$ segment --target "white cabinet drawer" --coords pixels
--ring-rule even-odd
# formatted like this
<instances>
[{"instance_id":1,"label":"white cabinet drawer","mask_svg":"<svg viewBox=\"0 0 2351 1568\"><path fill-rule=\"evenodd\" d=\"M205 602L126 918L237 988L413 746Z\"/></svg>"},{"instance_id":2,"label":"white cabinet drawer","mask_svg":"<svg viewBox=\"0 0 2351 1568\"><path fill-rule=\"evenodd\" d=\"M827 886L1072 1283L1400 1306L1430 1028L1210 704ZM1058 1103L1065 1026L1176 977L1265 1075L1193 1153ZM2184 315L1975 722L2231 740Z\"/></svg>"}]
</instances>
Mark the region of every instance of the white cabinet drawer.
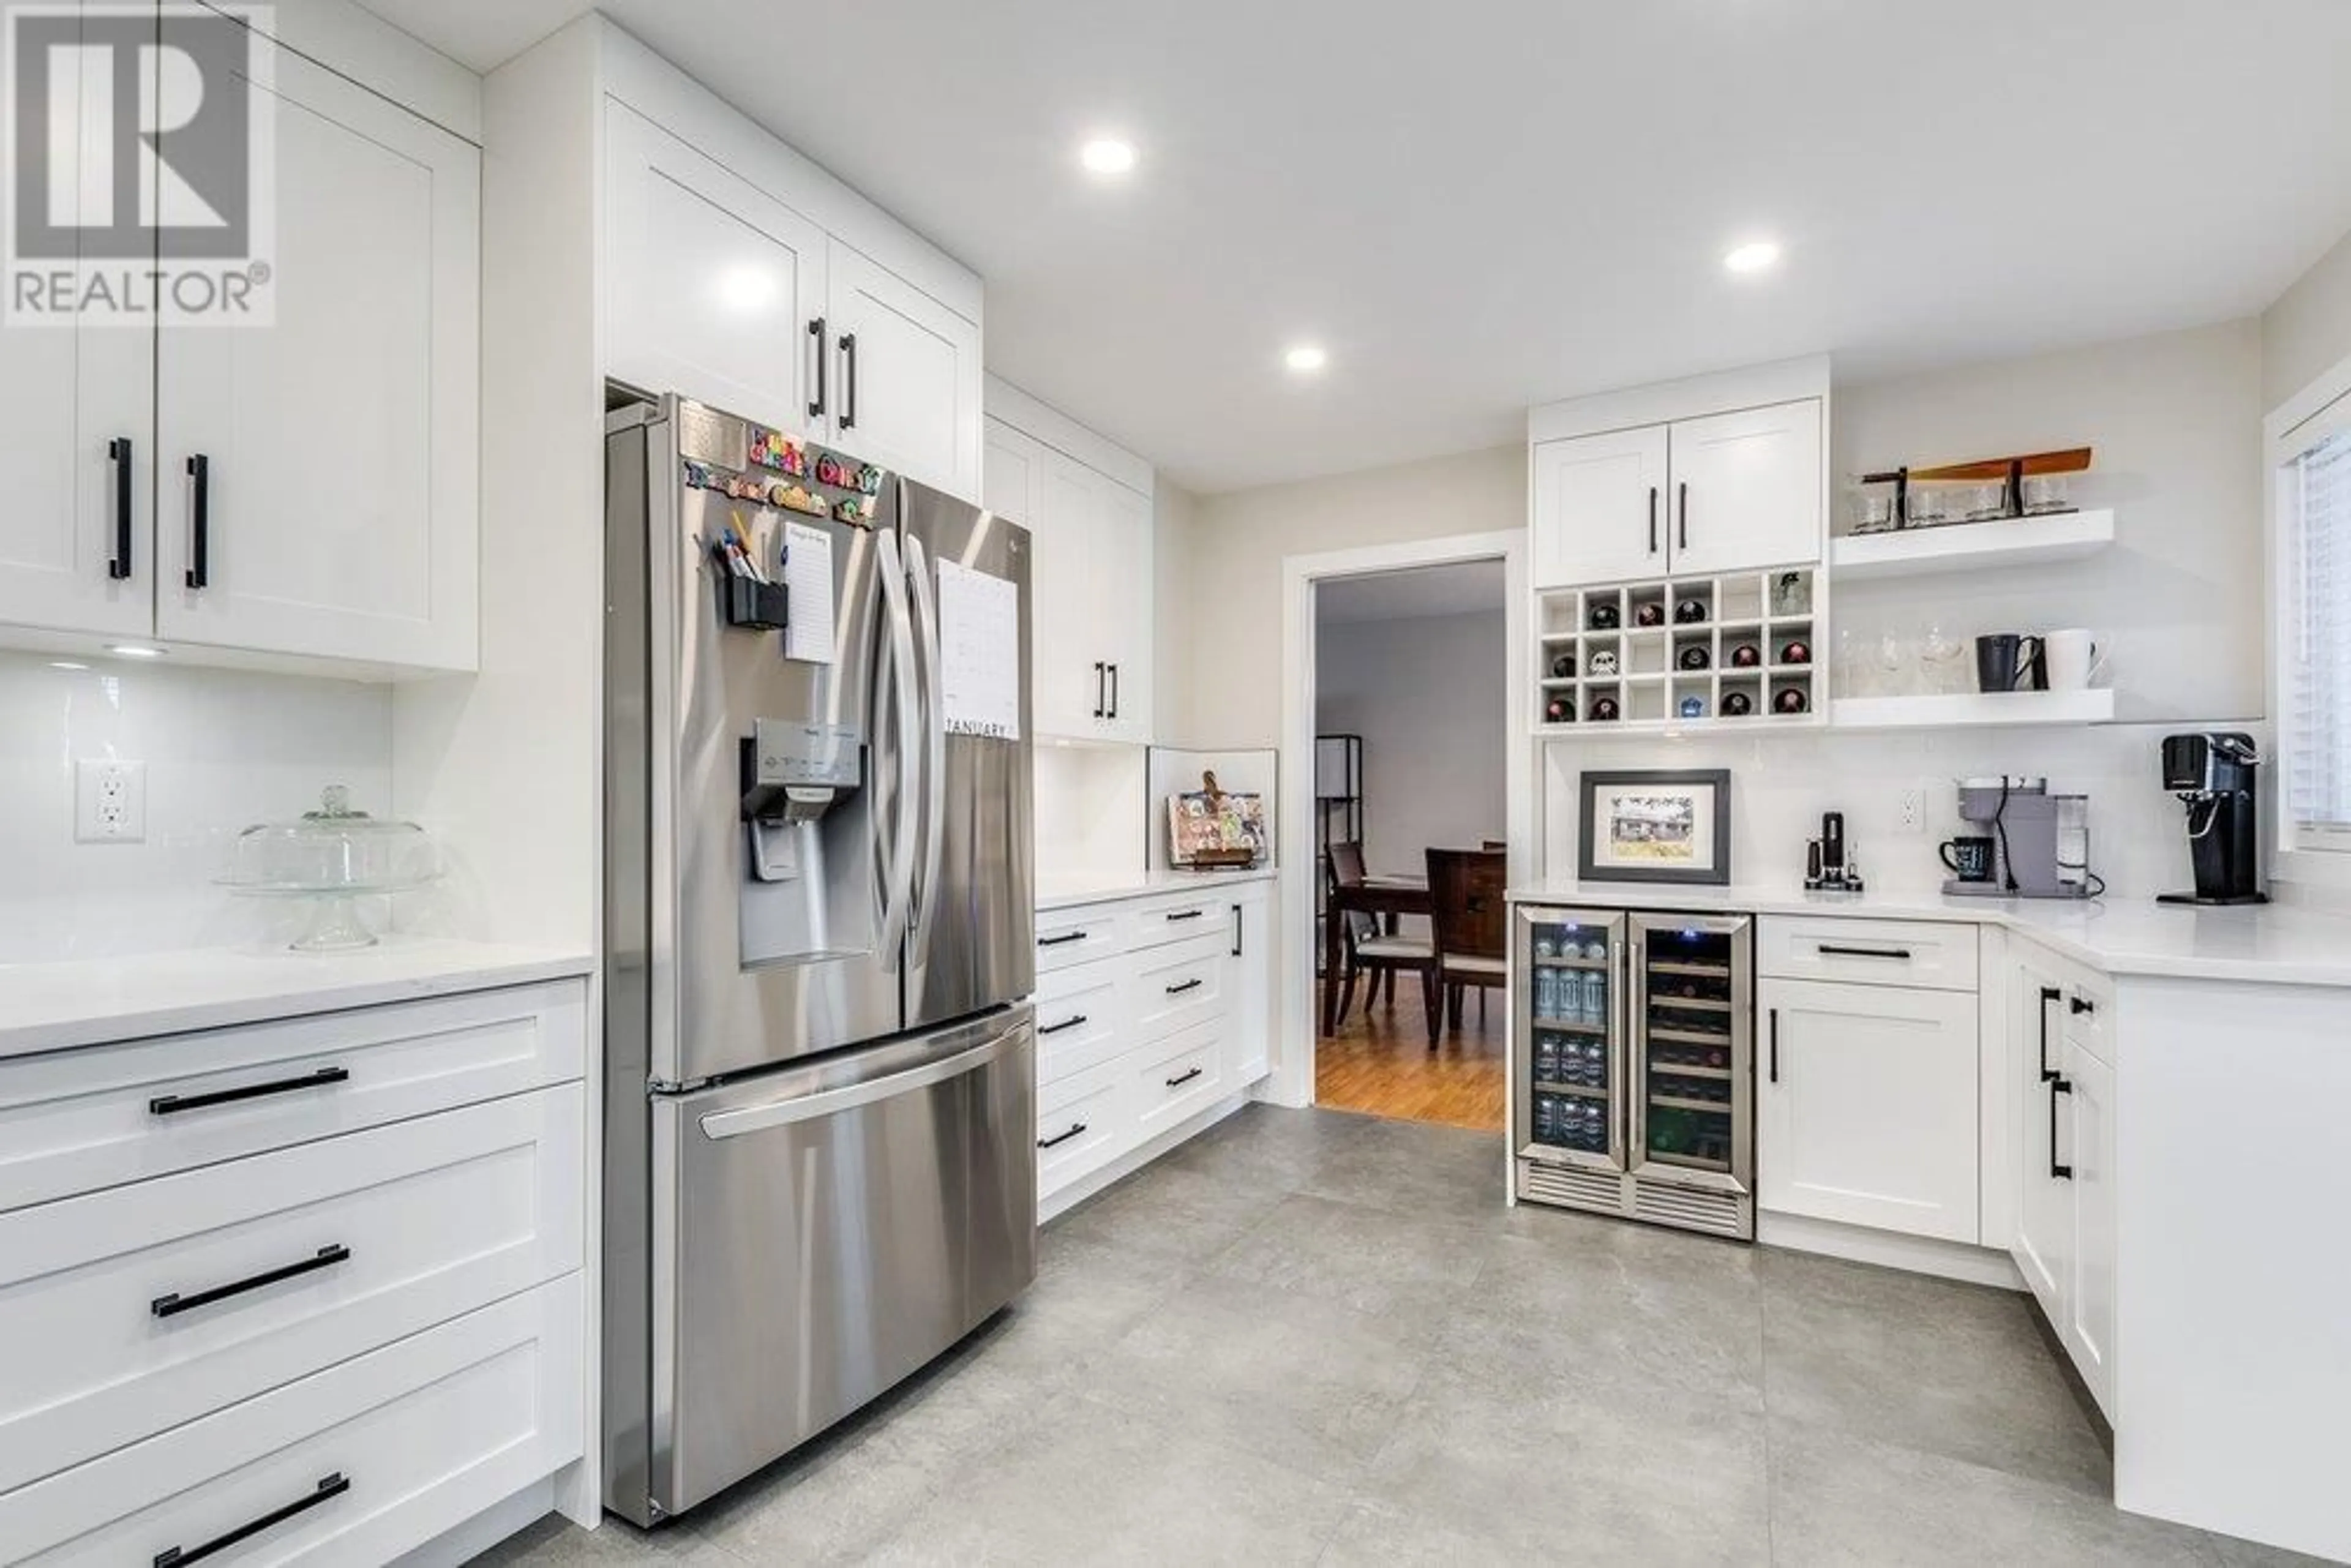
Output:
<instances>
[{"instance_id":1,"label":"white cabinet drawer","mask_svg":"<svg viewBox=\"0 0 2351 1568\"><path fill-rule=\"evenodd\" d=\"M1758 922L1757 974L1764 977L1972 991L1978 987L1978 931L1972 924L1803 916L1764 916Z\"/></svg>"},{"instance_id":2,"label":"white cabinet drawer","mask_svg":"<svg viewBox=\"0 0 2351 1568\"><path fill-rule=\"evenodd\" d=\"M2064 1009L2063 1037L2068 1046L2082 1051L2111 1069L2116 1065L2112 1030L2115 1007L2111 984L2103 977L2075 966L2063 999L2053 1006Z\"/></svg>"},{"instance_id":3,"label":"white cabinet drawer","mask_svg":"<svg viewBox=\"0 0 2351 1568\"><path fill-rule=\"evenodd\" d=\"M1228 1078L1223 1019L1214 1019L1186 1030L1151 1049L1135 1053L1139 1065L1134 1078L1140 1141L1147 1141L1223 1097Z\"/></svg>"},{"instance_id":4,"label":"white cabinet drawer","mask_svg":"<svg viewBox=\"0 0 2351 1568\"><path fill-rule=\"evenodd\" d=\"M1127 1065L1117 1061L1067 1077L1040 1090L1038 1119L1038 1191L1042 1197L1114 1158L1134 1144L1134 1116L1127 1099Z\"/></svg>"},{"instance_id":5,"label":"white cabinet drawer","mask_svg":"<svg viewBox=\"0 0 2351 1568\"><path fill-rule=\"evenodd\" d=\"M1208 930L1222 933L1229 948L1231 896L1229 893L1204 890L1200 894L1160 898L1134 905L1130 914L1130 945L1139 950L1198 937Z\"/></svg>"},{"instance_id":6,"label":"white cabinet drawer","mask_svg":"<svg viewBox=\"0 0 2351 1568\"><path fill-rule=\"evenodd\" d=\"M1126 946L1124 923L1116 906L1094 905L1047 912L1038 915L1035 930L1036 968L1040 976L1121 953Z\"/></svg>"},{"instance_id":7,"label":"white cabinet drawer","mask_svg":"<svg viewBox=\"0 0 2351 1568\"><path fill-rule=\"evenodd\" d=\"M1229 937L1221 925L1214 934L1145 952L1135 958L1133 1044L1146 1045L1224 1013L1229 973Z\"/></svg>"},{"instance_id":8,"label":"white cabinet drawer","mask_svg":"<svg viewBox=\"0 0 2351 1568\"><path fill-rule=\"evenodd\" d=\"M582 1073L586 1033L584 981L569 980L0 1061L0 1211L171 1173L576 1079Z\"/></svg>"},{"instance_id":9,"label":"white cabinet drawer","mask_svg":"<svg viewBox=\"0 0 2351 1568\"><path fill-rule=\"evenodd\" d=\"M1037 1007L1038 1072L1040 1084L1050 1083L1113 1059L1131 1044L1124 1025L1127 959L1116 957L1055 971L1040 979Z\"/></svg>"},{"instance_id":10,"label":"white cabinet drawer","mask_svg":"<svg viewBox=\"0 0 2351 1568\"><path fill-rule=\"evenodd\" d=\"M579 1269L581 1259L584 1090L568 1085L0 1216L0 1343L39 1353L9 1356L17 1369L0 1388L0 1492L25 1484Z\"/></svg>"},{"instance_id":11,"label":"white cabinet drawer","mask_svg":"<svg viewBox=\"0 0 2351 1568\"><path fill-rule=\"evenodd\" d=\"M583 1312L579 1274L539 1288L0 1497L0 1538L12 1560L42 1564L150 1563L174 1547L185 1555L249 1525L284 1514L214 1561L244 1564L390 1563L581 1455L583 1451Z\"/></svg>"}]
</instances>

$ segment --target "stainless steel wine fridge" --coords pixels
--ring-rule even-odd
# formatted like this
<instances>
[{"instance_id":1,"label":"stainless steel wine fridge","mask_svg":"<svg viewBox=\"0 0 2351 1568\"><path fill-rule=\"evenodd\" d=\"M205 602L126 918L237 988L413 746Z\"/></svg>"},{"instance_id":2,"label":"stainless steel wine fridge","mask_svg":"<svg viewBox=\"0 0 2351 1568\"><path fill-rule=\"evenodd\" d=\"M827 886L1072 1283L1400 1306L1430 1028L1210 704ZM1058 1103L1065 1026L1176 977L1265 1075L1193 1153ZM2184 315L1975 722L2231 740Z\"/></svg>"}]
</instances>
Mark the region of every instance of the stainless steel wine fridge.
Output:
<instances>
[{"instance_id":1,"label":"stainless steel wine fridge","mask_svg":"<svg viewBox=\"0 0 2351 1568\"><path fill-rule=\"evenodd\" d=\"M1592 910L1518 904L1511 925L1511 1121L1518 1198L1749 1239L1754 1235L1752 934L1748 917Z\"/></svg>"}]
</instances>

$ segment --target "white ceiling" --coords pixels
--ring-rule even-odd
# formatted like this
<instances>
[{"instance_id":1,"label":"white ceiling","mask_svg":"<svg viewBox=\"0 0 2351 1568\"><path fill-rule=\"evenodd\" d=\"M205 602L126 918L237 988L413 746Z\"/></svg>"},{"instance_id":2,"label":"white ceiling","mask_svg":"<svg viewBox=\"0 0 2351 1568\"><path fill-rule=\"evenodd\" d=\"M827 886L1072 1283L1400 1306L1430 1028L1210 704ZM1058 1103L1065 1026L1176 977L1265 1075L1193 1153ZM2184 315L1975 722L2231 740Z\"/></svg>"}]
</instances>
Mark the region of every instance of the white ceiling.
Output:
<instances>
[{"instance_id":1,"label":"white ceiling","mask_svg":"<svg viewBox=\"0 0 2351 1568\"><path fill-rule=\"evenodd\" d=\"M1504 609L1504 564L1498 559L1416 568L1321 582L1316 589L1317 624L1344 624L1489 612L1499 613Z\"/></svg>"},{"instance_id":2,"label":"white ceiling","mask_svg":"<svg viewBox=\"0 0 2351 1568\"><path fill-rule=\"evenodd\" d=\"M2351 5L2340 0L1468 0L1439 7L1386 0L607 0L602 8L657 49L984 274L989 368L1158 462L1180 483L1208 492L1516 440L1528 402L1826 349L1849 380L2230 318L2260 310L2351 225ZM367 0L375 11L482 69L588 8L580 0ZM1143 162L1122 186L1095 184L1075 164L1081 139L1108 130L1134 139ZM1740 280L1719 266L1732 243L1762 234L1787 246L1775 275ZM1330 370L1305 382L1281 370L1284 345L1310 336L1329 347Z\"/></svg>"}]
</instances>

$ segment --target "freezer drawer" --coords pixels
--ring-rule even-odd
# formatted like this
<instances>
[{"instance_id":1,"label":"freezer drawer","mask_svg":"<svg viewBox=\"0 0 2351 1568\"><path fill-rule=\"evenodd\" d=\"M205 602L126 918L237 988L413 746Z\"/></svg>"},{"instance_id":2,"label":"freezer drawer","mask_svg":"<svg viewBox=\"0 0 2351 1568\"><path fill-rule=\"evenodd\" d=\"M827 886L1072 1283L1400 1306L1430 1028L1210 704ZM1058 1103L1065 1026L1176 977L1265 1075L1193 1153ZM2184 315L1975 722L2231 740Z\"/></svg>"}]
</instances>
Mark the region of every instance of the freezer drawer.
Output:
<instances>
[{"instance_id":1,"label":"freezer drawer","mask_svg":"<svg viewBox=\"0 0 2351 1568\"><path fill-rule=\"evenodd\" d=\"M783 1454L914 1372L1019 1293L1036 1275L1036 1131L1034 1010L1022 1005L940 1031L705 1092L655 1099L653 1113L653 1344L648 1489L653 1508L675 1515Z\"/></svg>"}]
</instances>

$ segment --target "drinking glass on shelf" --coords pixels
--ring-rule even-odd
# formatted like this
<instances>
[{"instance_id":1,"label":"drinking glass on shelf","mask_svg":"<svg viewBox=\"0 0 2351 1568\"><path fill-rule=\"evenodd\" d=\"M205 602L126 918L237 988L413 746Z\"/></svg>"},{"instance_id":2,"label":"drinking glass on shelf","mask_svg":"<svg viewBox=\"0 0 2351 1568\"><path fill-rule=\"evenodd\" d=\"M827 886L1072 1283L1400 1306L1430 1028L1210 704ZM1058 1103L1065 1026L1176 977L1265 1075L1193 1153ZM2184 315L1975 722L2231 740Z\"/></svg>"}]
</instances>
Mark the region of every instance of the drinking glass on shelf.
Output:
<instances>
[{"instance_id":1,"label":"drinking glass on shelf","mask_svg":"<svg viewBox=\"0 0 2351 1568\"><path fill-rule=\"evenodd\" d=\"M1971 682L1964 662L1969 643L1951 634L1940 621L1931 622L1918 643L1918 655L1925 692L1928 695L1949 695L1968 689Z\"/></svg>"},{"instance_id":2,"label":"drinking glass on shelf","mask_svg":"<svg viewBox=\"0 0 2351 1568\"><path fill-rule=\"evenodd\" d=\"M1917 673L1911 647L1907 641L1892 631L1886 631L1878 637L1876 652L1876 671L1881 695L1903 695L1910 694Z\"/></svg>"},{"instance_id":3,"label":"drinking glass on shelf","mask_svg":"<svg viewBox=\"0 0 2351 1568\"><path fill-rule=\"evenodd\" d=\"M1837 633L1834 674L1838 693L1860 698L1876 695L1875 650L1862 632L1851 626L1840 627Z\"/></svg>"}]
</instances>

